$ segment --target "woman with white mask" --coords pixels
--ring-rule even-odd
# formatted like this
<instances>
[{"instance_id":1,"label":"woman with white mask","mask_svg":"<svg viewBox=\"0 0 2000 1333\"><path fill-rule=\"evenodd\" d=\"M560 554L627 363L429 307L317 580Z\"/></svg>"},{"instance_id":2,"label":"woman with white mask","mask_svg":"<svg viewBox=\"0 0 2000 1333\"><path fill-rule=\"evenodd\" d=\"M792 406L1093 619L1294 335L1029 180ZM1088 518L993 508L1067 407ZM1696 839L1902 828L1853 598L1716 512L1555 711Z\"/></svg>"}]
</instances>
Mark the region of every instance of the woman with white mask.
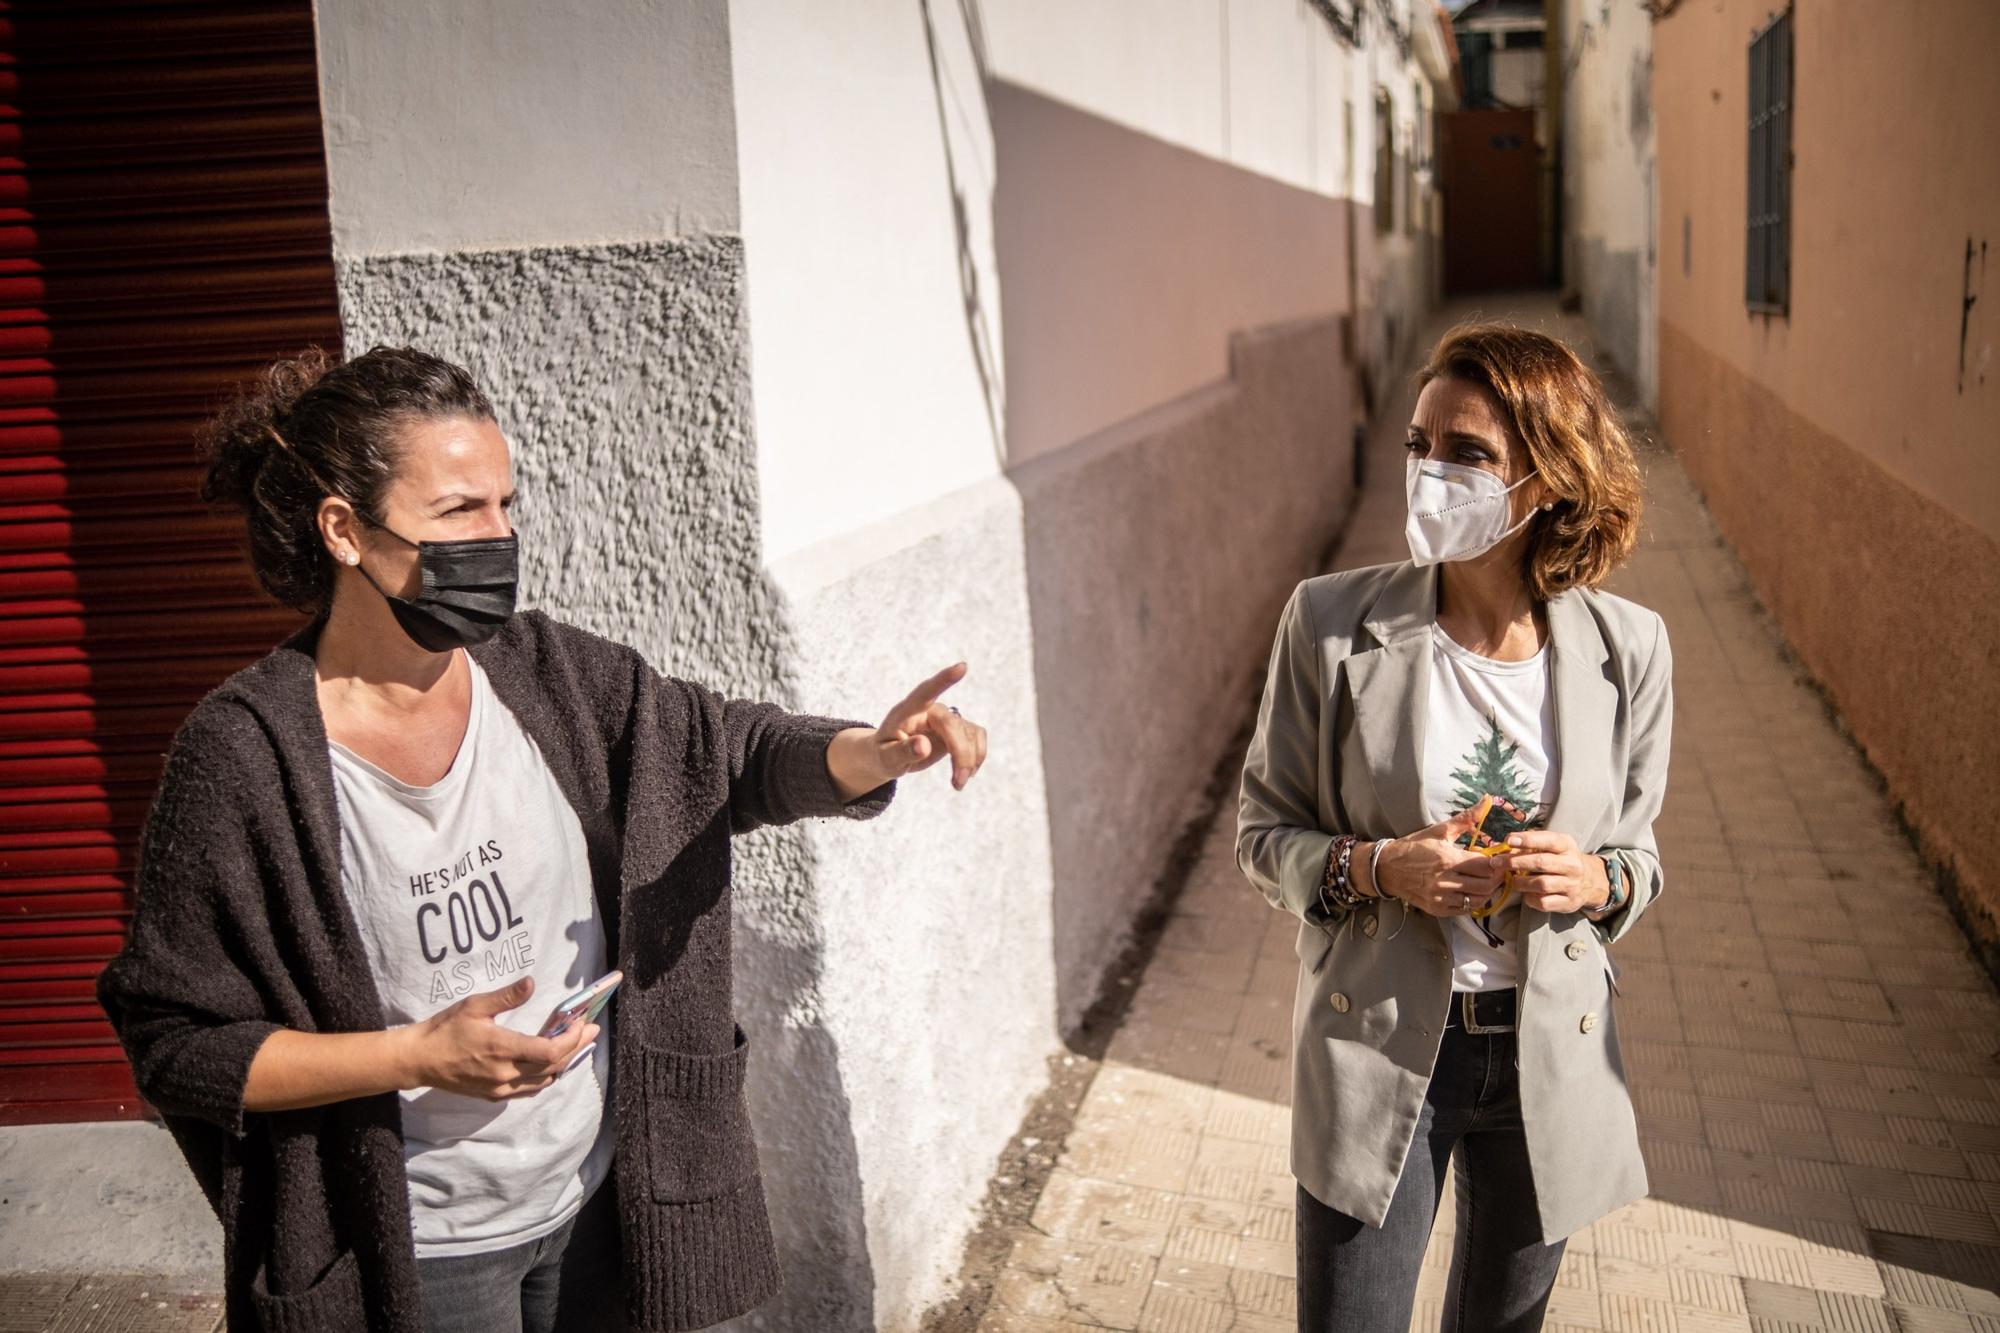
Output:
<instances>
[{"instance_id":1,"label":"woman with white mask","mask_svg":"<svg viewBox=\"0 0 2000 1333\"><path fill-rule=\"evenodd\" d=\"M1637 544L1641 482L1629 441L1595 376L1563 344L1538 332L1474 324L1448 332L1427 360L1406 447L1409 561L1331 574L1301 583L1283 614L1241 789L1238 864L1271 903L1299 917L1291 1168L1298 1179L1299 1329L1356 1333L1406 1329L1447 1166L1455 1162L1457 1227L1442 1328L1482 1332L1539 1329L1567 1236L1647 1192L1616 1036L1612 951L1664 886L1653 830L1668 772L1672 664L1662 618L1599 587Z\"/></svg>"}]
</instances>

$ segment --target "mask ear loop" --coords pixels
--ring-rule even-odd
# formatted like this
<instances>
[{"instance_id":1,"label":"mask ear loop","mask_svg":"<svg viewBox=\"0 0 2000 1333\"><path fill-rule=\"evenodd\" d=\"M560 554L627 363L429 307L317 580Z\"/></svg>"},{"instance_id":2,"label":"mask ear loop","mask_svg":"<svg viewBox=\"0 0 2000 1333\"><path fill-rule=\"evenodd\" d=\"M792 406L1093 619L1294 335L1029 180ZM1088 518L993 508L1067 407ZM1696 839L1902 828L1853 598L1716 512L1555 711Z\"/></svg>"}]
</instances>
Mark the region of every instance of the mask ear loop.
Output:
<instances>
[{"instance_id":1,"label":"mask ear loop","mask_svg":"<svg viewBox=\"0 0 2000 1333\"><path fill-rule=\"evenodd\" d=\"M1497 546L1510 538L1530 523L1538 513L1551 511L1553 502L1546 502L1542 505L1532 507L1522 519L1508 527L1500 536L1493 541L1492 546ZM1503 494L1509 494L1532 478L1534 474L1530 473L1513 486L1508 488Z\"/></svg>"},{"instance_id":2,"label":"mask ear loop","mask_svg":"<svg viewBox=\"0 0 2000 1333\"><path fill-rule=\"evenodd\" d=\"M404 537L384 524L376 522L363 513L360 507L340 493L339 489L331 485L304 456L286 441L276 429L267 425L265 429L274 441L303 468L328 497L342 499L350 505L359 521L370 528L387 534L395 540L412 549L421 550L421 544Z\"/></svg>"},{"instance_id":3,"label":"mask ear loop","mask_svg":"<svg viewBox=\"0 0 2000 1333\"><path fill-rule=\"evenodd\" d=\"M353 510L356 518L365 525L387 533L396 540L414 548L418 546L382 525L374 523L361 510L326 481L323 475L272 426L267 425L265 429L272 439L305 470L307 474L322 490L328 498L342 498ZM361 575L377 593L387 600L405 602L409 600L387 592L358 560L347 566Z\"/></svg>"}]
</instances>

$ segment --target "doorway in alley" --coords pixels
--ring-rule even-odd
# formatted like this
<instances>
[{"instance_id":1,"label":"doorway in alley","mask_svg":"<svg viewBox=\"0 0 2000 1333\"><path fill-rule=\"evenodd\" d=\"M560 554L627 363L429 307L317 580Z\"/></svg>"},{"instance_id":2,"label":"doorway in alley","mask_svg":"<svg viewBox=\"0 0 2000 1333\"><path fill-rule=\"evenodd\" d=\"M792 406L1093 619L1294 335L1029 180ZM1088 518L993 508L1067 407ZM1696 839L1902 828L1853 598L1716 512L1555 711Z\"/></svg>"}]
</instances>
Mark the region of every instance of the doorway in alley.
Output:
<instances>
[{"instance_id":1,"label":"doorway in alley","mask_svg":"<svg viewBox=\"0 0 2000 1333\"><path fill-rule=\"evenodd\" d=\"M1534 287L1540 280L1539 255L1540 220L1539 155L1532 110L1493 109L1460 111L1444 117L1443 151L1445 172L1444 262L1446 291L1452 295Z\"/></svg>"}]
</instances>

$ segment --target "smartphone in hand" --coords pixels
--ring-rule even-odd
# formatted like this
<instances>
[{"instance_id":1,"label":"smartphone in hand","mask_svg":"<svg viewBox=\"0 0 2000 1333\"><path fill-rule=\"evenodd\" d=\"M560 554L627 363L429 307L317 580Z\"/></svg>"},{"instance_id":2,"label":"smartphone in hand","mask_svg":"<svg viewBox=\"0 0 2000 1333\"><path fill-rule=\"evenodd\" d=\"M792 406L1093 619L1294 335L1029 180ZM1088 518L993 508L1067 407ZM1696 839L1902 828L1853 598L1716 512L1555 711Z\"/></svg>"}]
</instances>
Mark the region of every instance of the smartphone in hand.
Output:
<instances>
[{"instance_id":1,"label":"smartphone in hand","mask_svg":"<svg viewBox=\"0 0 2000 1333\"><path fill-rule=\"evenodd\" d=\"M563 1000L550 1015L540 1034L546 1038L558 1037L579 1024L594 1021L606 1006L623 979L622 972L614 970ZM592 1041L579 1049L565 1067L565 1074L585 1061L595 1049L596 1042Z\"/></svg>"}]
</instances>

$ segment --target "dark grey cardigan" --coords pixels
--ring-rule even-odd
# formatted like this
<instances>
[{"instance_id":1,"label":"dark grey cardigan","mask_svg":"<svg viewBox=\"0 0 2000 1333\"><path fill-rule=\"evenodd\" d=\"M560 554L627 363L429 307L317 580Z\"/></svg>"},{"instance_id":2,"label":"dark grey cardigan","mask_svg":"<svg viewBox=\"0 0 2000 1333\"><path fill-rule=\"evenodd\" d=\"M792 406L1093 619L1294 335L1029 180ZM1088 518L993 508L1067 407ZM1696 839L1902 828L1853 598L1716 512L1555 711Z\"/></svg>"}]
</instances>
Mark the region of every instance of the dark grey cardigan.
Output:
<instances>
[{"instance_id":1,"label":"dark grey cardigan","mask_svg":"<svg viewBox=\"0 0 2000 1333\"><path fill-rule=\"evenodd\" d=\"M141 845L136 914L128 944L100 976L99 997L127 1048L141 1093L160 1110L224 1226L228 1325L236 1330L414 1332L422 1327L397 1096L391 1093L298 1111L246 1114L241 1101L251 1058L274 1028L338 1033L382 1028L381 1003L340 881L338 813L314 670L312 626L220 686L193 711L175 739ZM890 801L893 784L844 806L824 762L829 740L845 723L732 700L655 672L636 651L529 611L472 654L542 752L586 831L594 883L625 983L615 1002L616 1180L631 1317L644 1330L702 1328L755 1307L777 1289L779 1275L743 1092L746 1046L732 1015L730 833L817 815L874 816Z\"/></svg>"}]
</instances>

